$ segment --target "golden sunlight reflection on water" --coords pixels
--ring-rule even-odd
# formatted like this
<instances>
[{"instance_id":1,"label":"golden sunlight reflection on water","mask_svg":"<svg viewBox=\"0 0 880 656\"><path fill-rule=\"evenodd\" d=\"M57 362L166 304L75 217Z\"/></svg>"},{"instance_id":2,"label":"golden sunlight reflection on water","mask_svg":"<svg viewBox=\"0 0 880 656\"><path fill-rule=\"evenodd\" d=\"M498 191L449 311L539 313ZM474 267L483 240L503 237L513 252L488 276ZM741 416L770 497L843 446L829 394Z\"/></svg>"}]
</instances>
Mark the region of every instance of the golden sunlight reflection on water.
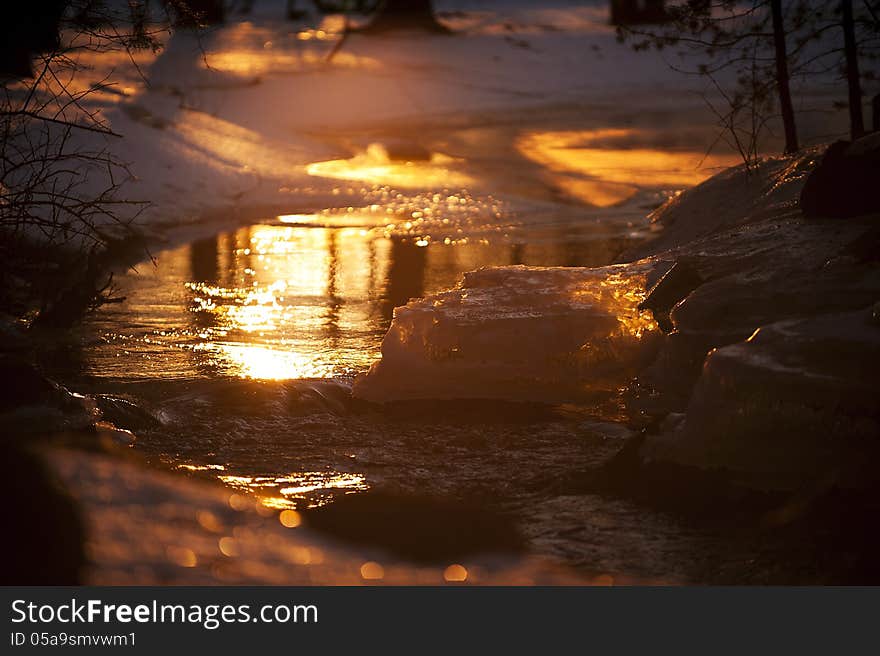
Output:
<instances>
[{"instance_id":1,"label":"golden sunlight reflection on water","mask_svg":"<svg viewBox=\"0 0 880 656\"><path fill-rule=\"evenodd\" d=\"M225 25L224 29L211 34L211 38L204 41L204 52L201 64L205 68L235 75L252 76L290 74L319 68L324 69L331 67L370 69L381 68L381 62L374 58L356 54L348 50L338 51L330 62L326 59L331 45L323 42L334 41L340 37L344 24L340 16L325 16L320 25L295 32L281 32L245 20Z\"/></svg>"},{"instance_id":2,"label":"golden sunlight reflection on water","mask_svg":"<svg viewBox=\"0 0 880 656\"><path fill-rule=\"evenodd\" d=\"M549 226L534 230L525 243L491 237L487 239L449 239L472 222L468 211L442 220L420 215L423 210L391 215L366 208L349 213L284 215L275 223L248 226L156 254L158 267L146 263L120 278L127 302L103 308L94 318L102 338L88 353L87 370L93 375L124 379L233 377L263 380L281 380L348 377L365 370L378 358L381 341L395 309L409 300L455 286L463 272L486 266L521 264L540 266L601 264L612 259L629 238L606 233L587 223ZM466 195L439 199L440 206L469 207Z\"/></svg>"},{"instance_id":3,"label":"golden sunlight reflection on water","mask_svg":"<svg viewBox=\"0 0 880 656\"><path fill-rule=\"evenodd\" d=\"M253 507L255 496L263 508L276 512L323 504L338 496L368 489L366 475L326 461L300 463L273 456L273 446L254 451L226 443L231 431L245 440L258 439L263 402L284 403L285 427L301 412L335 413L339 403L333 390L346 390L346 381L376 361L395 306L454 286L465 272L483 267L522 264L537 266L604 264L629 242L629 229L586 222L549 224L530 228L514 240L479 231L484 222L498 221L496 205L460 192L408 197L395 193L386 206L286 215L156 253L157 266L146 263L119 277L126 302L104 306L88 323L95 336L86 350L82 370L90 376L138 385L139 390L157 389L164 405L169 400L164 385L173 390L170 428L161 447L155 434L152 441L175 467L196 475L215 476L234 490L228 505L237 510ZM191 434L183 421L183 438L176 436L175 412L209 415L217 433L208 439ZM221 538L225 527L215 518L204 516L198 520ZM233 555L238 543L227 540L218 550ZM172 557L181 563L191 562L188 554L175 552ZM463 574L455 569L452 581Z\"/></svg>"},{"instance_id":4,"label":"golden sunlight reflection on water","mask_svg":"<svg viewBox=\"0 0 880 656\"><path fill-rule=\"evenodd\" d=\"M301 52L281 51L274 50L270 47L263 49L237 49L210 53L205 66L215 70L242 76L255 76L270 73L279 75L328 66L326 52L307 50ZM332 61L332 66L361 69L376 69L381 67L381 63L373 58L342 51L335 55Z\"/></svg>"},{"instance_id":5,"label":"golden sunlight reflection on water","mask_svg":"<svg viewBox=\"0 0 880 656\"><path fill-rule=\"evenodd\" d=\"M341 159L312 163L305 168L309 175L335 179L387 184L406 189L437 188L461 188L473 184L473 178L459 170L462 161L440 153L429 153L427 158L414 161L405 159L392 159L384 146L374 142L364 151L348 159Z\"/></svg>"},{"instance_id":6,"label":"golden sunlight reflection on water","mask_svg":"<svg viewBox=\"0 0 880 656\"><path fill-rule=\"evenodd\" d=\"M626 128L608 128L596 130L532 132L521 136L515 145L522 155L545 167L545 174L554 185L570 196L598 207L607 207L627 201L643 187L673 190L698 184L722 168L740 163L738 156L731 154L712 154L691 150L679 151L666 148L651 148L644 145L647 136L638 130Z\"/></svg>"},{"instance_id":7,"label":"golden sunlight reflection on water","mask_svg":"<svg viewBox=\"0 0 880 656\"><path fill-rule=\"evenodd\" d=\"M383 247L377 247L359 230L257 225L189 247L190 279L185 285L191 296L189 309L200 326L199 339L191 348L206 363L219 371L245 378L276 380L333 377L369 365L376 351L340 337L340 332L379 331L378 319L368 301L380 295L388 266ZM339 258L340 248L348 257Z\"/></svg>"},{"instance_id":8,"label":"golden sunlight reflection on water","mask_svg":"<svg viewBox=\"0 0 880 656\"><path fill-rule=\"evenodd\" d=\"M286 527L299 526L298 514L286 513L297 507L320 505L329 499L328 491L347 493L367 490L368 484L362 474L329 471L331 472L297 472L282 476L256 476L222 475L217 478L232 488L259 495L263 506L284 511L279 519Z\"/></svg>"}]
</instances>

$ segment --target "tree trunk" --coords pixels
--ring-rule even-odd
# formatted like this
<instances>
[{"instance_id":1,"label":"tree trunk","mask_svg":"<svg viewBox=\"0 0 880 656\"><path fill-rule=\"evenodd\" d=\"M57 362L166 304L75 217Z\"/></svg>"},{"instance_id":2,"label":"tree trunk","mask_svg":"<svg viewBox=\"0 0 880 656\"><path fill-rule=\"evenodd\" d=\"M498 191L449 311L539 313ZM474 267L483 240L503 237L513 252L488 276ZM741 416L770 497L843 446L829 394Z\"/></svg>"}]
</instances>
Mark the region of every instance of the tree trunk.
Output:
<instances>
[{"instance_id":1,"label":"tree trunk","mask_svg":"<svg viewBox=\"0 0 880 656\"><path fill-rule=\"evenodd\" d=\"M857 45L854 26L852 0L841 0L842 24L844 35L844 47L845 53L851 138L856 139L865 134L864 122L862 108L862 93L860 82Z\"/></svg>"},{"instance_id":2,"label":"tree trunk","mask_svg":"<svg viewBox=\"0 0 880 656\"><path fill-rule=\"evenodd\" d=\"M880 131L880 94L874 96L872 103L872 129L876 132Z\"/></svg>"},{"instance_id":3,"label":"tree trunk","mask_svg":"<svg viewBox=\"0 0 880 656\"><path fill-rule=\"evenodd\" d=\"M367 34L403 30L418 30L439 33L449 33L448 29L439 23L434 16L433 0L385 0L379 7L373 20L358 32Z\"/></svg>"},{"instance_id":4,"label":"tree trunk","mask_svg":"<svg viewBox=\"0 0 880 656\"><path fill-rule=\"evenodd\" d=\"M788 154L796 152L799 148L795 118L790 91L789 76L781 0L770 0L771 8L774 44L775 48L776 80L784 129L785 139L784 153Z\"/></svg>"},{"instance_id":5,"label":"tree trunk","mask_svg":"<svg viewBox=\"0 0 880 656\"><path fill-rule=\"evenodd\" d=\"M225 21L225 8L223 0L165 0L165 3L174 9L176 16L175 26L185 28L195 28L205 26L221 24Z\"/></svg>"},{"instance_id":6,"label":"tree trunk","mask_svg":"<svg viewBox=\"0 0 880 656\"><path fill-rule=\"evenodd\" d=\"M59 38L60 22L65 9L65 0L44 0L40 2L10 2L4 9L3 19L0 23L0 77L21 78L31 77L33 73L31 60L35 54L54 51L60 44Z\"/></svg>"},{"instance_id":7,"label":"tree trunk","mask_svg":"<svg viewBox=\"0 0 880 656\"><path fill-rule=\"evenodd\" d=\"M648 24L661 24L667 21L669 17L666 11L665 0L611 0L610 15L611 25L622 26Z\"/></svg>"}]
</instances>

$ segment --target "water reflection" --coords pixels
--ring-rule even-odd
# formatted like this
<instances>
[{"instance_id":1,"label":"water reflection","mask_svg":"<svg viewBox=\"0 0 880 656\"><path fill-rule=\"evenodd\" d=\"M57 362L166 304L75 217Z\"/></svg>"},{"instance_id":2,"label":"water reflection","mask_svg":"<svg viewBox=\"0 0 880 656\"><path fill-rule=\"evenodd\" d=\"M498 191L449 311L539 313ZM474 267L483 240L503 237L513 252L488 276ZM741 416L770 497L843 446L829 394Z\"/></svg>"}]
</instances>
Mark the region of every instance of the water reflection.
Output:
<instances>
[{"instance_id":1,"label":"water reflection","mask_svg":"<svg viewBox=\"0 0 880 656\"><path fill-rule=\"evenodd\" d=\"M671 190L698 184L719 170L740 163L736 154L707 154L703 151L685 150L672 150L668 147L654 148L646 146L649 135L638 130L626 128L611 128L595 130L532 132L521 136L516 145L520 153L546 168L545 174L554 185L569 196L598 207L606 207L619 204L633 197L641 188Z\"/></svg>"},{"instance_id":2,"label":"water reflection","mask_svg":"<svg viewBox=\"0 0 880 656\"><path fill-rule=\"evenodd\" d=\"M357 228L356 212L343 214L350 223L337 227L324 215L287 215L270 223L248 226L157 254L158 266L142 265L119 282L129 298L125 303L104 308L96 318L97 328L105 327L100 344L90 351L85 364L92 374L122 378L197 378L221 376L265 380L348 377L367 369L378 357L380 344L395 309L409 300L455 286L463 272L486 266L514 264L587 266L606 262L631 241L627 234L608 235L608 225L575 224L534 227L520 239L463 239L456 242L431 239L431 235L388 229L387 219ZM143 366L132 367L132 359Z\"/></svg>"},{"instance_id":3,"label":"water reflection","mask_svg":"<svg viewBox=\"0 0 880 656\"><path fill-rule=\"evenodd\" d=\"M284 511L322 504L381 482L444 494L474 481L492 481L486 489L503 490L530 464L541 469L579 460L582 437L549 427L546 437L535 440L536 425L513 423L498 432L466 423L425 430L425 421L379 417L375 411L354 411L349 391L352 375L366 371L377 358L394 309L412 298L454 287L465 271L493 265L603 265L636 240L631 226L610 216L606 219L520 225L507 236L478 228L498 223L493 202L480 203L461 193L423 196L405 212L386 213L386 206L286 215L156 253L157 267L145 262L117 279L126 302L101 307L84 325L82 373L93 390L130 397L156 417L159 424L138 434L137 450L149 457L199 477L215 478L232 488L227 503L235 510L253 507L257 496L264 508ZM214 553L232 558L240 539L215 517L203 515L198 522L215 535ZM452 453L433 449L433 444L474 444L479 457L465 458L446 472ZM472 572L453 567L448 580L471 580ZM483 437L502 440L503 448L483 447ZM321 555L303 551L298 562L315 562ZM432 209L431 222L412 215ZM190 554L174 554L176 561L191 563ZM287 522L295 531L296 515L286 514ZM390 194L389 203L413 202ZM456 208L444 215L433 206Z\"/></svg>"},{"instance_id":4,"label":"water reflection","mask_svg":"<svg viewBox=\"0 0 880 656\"><path fill-rule=\"evenodd\" d=\"M331 67L366 69L381 69L381 62L374 58L356 54L347 48L335 54L331 62L327 60L330 45L324 42L339 39L343 24L340 17L327 16L319 27L281 34L278 30L246 21L226 25L223 30L213 33L205 45L205 51L202 63L203 67L233 75L246 76L281 75Z\"/></svg>"},{"instance_id":5,"label":"water reflection","mask_svg":"<svg viewBox=\"0 0 880 656\"><path fill-rule=\"evenodd\" d=\"M387 291L383 298L382 307L382 315L387 321L392 317L394 308L406 304L410 298L417 298L424 295L428 250L415 242L391 236L390 264Z\"/></svg>"},{"instance_id":6,"label":"water reflection","mask_svg":"<svg viewBox=\"0 0 880 656\"><path fill-rule=\"evenodd\" d=\"M256 76L268 74L281 75L325 68L331 64L338 67L372 70L381 68L381 62L374 58L355 54L349 51L341 51L334 56L332 62L327 63L327 51L304 50L297 52L273 50L273 44L264 49L243 48L209 53L205 66L215 70L241 76Z\"/></svg>"},{"instance_id":7,"label":"water reflection","mask_svg":"<svg viewBox=\"0 0 880 656\"><path fill-rule=\"evenodd\" d=\"M473 184L473 179L461 171L461 160L439 153L419 153L414 157L403 156L393 158L382 144L373 143L364 151L350 158L318 162L307 165L306 170L309 175L336 179L385 184L408 189L424 189L461 188Z\"/></svg>"},{"instance_id":8,"label":"water reflection","mask_svg":"<svg viewBox=\"0 0 880 656\"><path fill-rule=\"evenodd\" d=\"M243 476L227 475L219 476L220 480L233 488L259 495L264 507L283 510L321 505L329 500L334 492L350 493L367 490L368 486L363 475L356 473L332 472L298 472L283 476ZM291 519L284 526L293 527L299 524L292 521L293 515L287 514Z\"/></svg>"},{"instance_id":9,"label":"water reflection","mask_svg":"<svg viewBox=\"0 0 880 656\"><path fill-rule=\"evenodd\" d=\"M218 272L219 268L218 257L219 250L218 243L218 236L215 236L193 242L190 248L189 256L192 280L207 283L216 283L218 280Z\"/></svg>"},{"instance_id":10,"label":"water reflection","mask_svg":"<svg viewBox=\"0 0 880 656\"><path fill-rule=\"evenodd\" d=\"M193 348L213 369L227 374L262 379L318 378L345 375L368 364L375 353L364 345L361 333L372 334L382 329L382 323L370 301L381 296L387 266L377 249L371 247L369 234L357 229L312 228L258 224L232 233L227 240L204 241L189 247L191 280L185 284L190 293L191 328L199 330L200 342ZM228 262L219 276L211 276L211 264L223 258ZM218 252L222 241L228 245L224 253Z\"/></svg>"}]
</instances>

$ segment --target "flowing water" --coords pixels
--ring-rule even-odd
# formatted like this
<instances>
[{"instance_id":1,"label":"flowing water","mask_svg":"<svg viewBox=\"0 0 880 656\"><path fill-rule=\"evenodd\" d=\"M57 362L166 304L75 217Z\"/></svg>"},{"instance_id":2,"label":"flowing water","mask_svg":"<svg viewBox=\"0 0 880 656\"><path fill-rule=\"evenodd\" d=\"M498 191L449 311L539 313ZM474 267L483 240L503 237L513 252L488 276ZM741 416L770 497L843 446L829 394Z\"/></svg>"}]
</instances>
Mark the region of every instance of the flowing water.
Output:
<instances>
[{"instance_id":1,"label":"flowing water","mask_svg":"<svg viewBox=\"0 0 880 656\"><path fill-rule=\"evenodd\" d=\"M436 497L502 511L514 517L532 552L552 556L589 571L648 580L705 579L705 563L694 554L718 554L720 535L620 500L576 493L566 483L618 450L626 433L626 407L613 395L584 407L469 402L370 404L351 399L351 382L374 362L397 305L454 286L464 272L492 265L603 266L648 235L643 206L663 196L658 187L617 209L547 202L524 214L491 197L462 192L400 193L383 186L373 188L370 205L275 217L155 252L153 258L116 277L124 302L105 306L85 323L80 345L52 365L76 390L127 398L148 411L155 421L137 425L135 449L150 460L190 476L207 477L259 496L271 507L303 509L373 488ZM369 151L347 162L325 163L314 174L332 178L341 171L355 181L362 169L403 186L414 165L400 165L362 161L378 155ZM575 185L582 193L631 194L612 178L610 187ZM442 171L453 163L435 157L427 164ZM739 549L723 548L727 562L740 557ZM545 158L559 157L552 144L542 151Z\"/></svg>"},{"instance_id":2,"label":"flowing water","mask_svg":"<svg viewBox=\"0 0 880 656\"><path fill-rule=\"evenodd\" d=\"M260 496L267 506L298 509L331 504L342 496L374 489L431 496L507 513L528 541L529 549L587 571L632 580L736 580L762 547L619 499L580 493L570 481L616 452L628 434L626 406L612 394L584 407L468 401L373 404L352 399L351 382L375 361L396 306L454 286L464 272L495 265L605 266L649 233L645 213L675 192L738 160L731 152L706 155L716 132L685 101L673 107L637 96L622 103L581 95L532 99L554 104L501 110L522 91L485 76L493 111L446 114L445 96L471 93L447 61L419 61L422 42L362 44L366 55L346 46L333 60L341 73L326 76L329 35L322 30L293 31L247 22L226 25L190 51L179 33L148 68L153 86L141 89L138 74L124 94L124 115L186 150L236 171L241 180L289 180L290 213L224 231L204 232L201 239L153 250L154 259L115 276L123 302L104 306L87 320L74 347L45 353L45 368L76 391L127 398L149 414L131 417L136 451L155 464ZM318 115L291 146L291 115L307 110L311 94L336 99L329 107L337 121L324 130ZM393 102L426 100L408 121L361 121L359 103L386 103L386 93L393 108L374 115L394 117ZM329 152L351 157L313 162L318 141ZM320 194L332 199L308 210L299 206ZM573 91L600 85L572 76ZM197 194L184 177L171 187ZM438 82L420 95L422 78ZM220 78L200 75L207 64Z\"/></svg>"},{"instance_id":3,"label":"flowing water","mask_svg":"<svg viewBox=\"0 0 880 656\"><path fill-rule=\"evenodd\" d=\"M410 299L452 287L464 272L483 266L510 264L590 266L606 262L641 237L628 223L544 226L491 242L473 234L457 243L389 234L386 225L376 229L369 215L343 214L283 216L156 253L156 263L142 263L116 281L127 300L104 308L89 321L77 377L93 391L127 395L150 408L163 425L140 437L137 448L180 469L209 472L229 484L269 496L278 507L320 504L338 494L361 490L381 482L424 491L466 494L468 482L488 487L489 472L503 489L515 478L546 475L542 470L512 472L544 448L543 457L564 463L583 442L570 419L540 420L547 439L523 449L534 437L533 409L514 421L490 408L473 408L465 418L426 410L389 412L350 400L349 383L375 360L395 308ZM463 461L453 455L473 442L482 446ZM434 435L425 432L425 424L437 427ZM508 449L509 440L523 443Z\"/></svg>"}]
</instances>

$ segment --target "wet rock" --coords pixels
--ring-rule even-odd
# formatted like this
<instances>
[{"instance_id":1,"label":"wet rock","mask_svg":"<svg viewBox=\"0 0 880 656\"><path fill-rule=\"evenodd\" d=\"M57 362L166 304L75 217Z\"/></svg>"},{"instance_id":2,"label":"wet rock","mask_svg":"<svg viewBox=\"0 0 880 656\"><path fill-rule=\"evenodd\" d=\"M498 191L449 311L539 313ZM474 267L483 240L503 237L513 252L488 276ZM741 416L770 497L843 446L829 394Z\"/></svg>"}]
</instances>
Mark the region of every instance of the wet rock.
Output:
<instances>
[{"instance_id":1,"label":"wet rock","mask_svg":"<svg viewBox=\"0 0 880 656\"><path fill-rule=\"evenodd\" d=\"M822 315L809 318L780 321L760 328L748 340L713 351L709 356L689 404L685 420L670 432L648 438L638 454L646 460L727 472L743 485L756 488L790 490L837 471L839 486L853 488L867 487L875 479L874 464L880 456L880 408L877 404L876 373L880 367L880 330L869 308L858 312Z\"/></svg>"},{"instance_id":2,"label":"wet rock","mask_svg":"<svg viewBox=\"0 0 880 656\"><path fill-rule=\"evenodd\" d=\"M344 415L348 413L352 402L350 385L333 380L299 380L290 382L286 386L289 413L294 416L303 416L326 413L336 415Z\"/></svg>"},{"instance_id":3,"label":"wet rock","mask_svg":"<svg viewBox=\"0 0 880 656\"><path fill-rule=\"evenodd\" d=\"M586 472L571 490L581 493L612 495L630 499L651 507L694 517L710 518L744 516L752 518L777 506L783 500L780 495L751 489L736 483L725 469L701 468L669 461L653 460L644 456L645 449L652 437L646 430L628 438L618 453L601 467Z\"/></svg>"},{"instance_id":4,"label":"wet rock","mask_svg":"<svg viewBox=\"0 0 880 656\"><path fill-rule=\"evenodd\" d=\"M2 385L0 396L0 422L8 435L42 434L90 428L98 416L95 406L88 398L70 392L65 388L43 376L35 367L22 358L7 355L0 357L0 378Z\"/></svg>"},{"instance_id":5,"label":"wet rock","mask_svg":"<svg viewBox=\"0 0 880 656\"><path fill-rule=\"evenodd\" d=\"M40 457L31 452L0 441L0 523L4 528L4 539L0 540L0 585L77 585L82 583L86 559L84 546L86 534L77 506L55 479Z\"/></svg>"},{"instance_id":6,"label":"wet rock","mask_svg":"<svg viewBox=\"0 0 880 656\"><path fill-rule=\"evenodd\" d=\"M663 332L669 332L673 329L669 314L670 310L692 291L702 284L703 279L695 269L684 261L677 261L651 288L645 298L638 306L639 310L649 309Z\"/></svg>"},{"instance_id":7,"label":"wet rock","mask_svg":"<svg viewBox=\"0 0 880 656\"><path fill-rule=\"evenodd\" d=\"M681 410L689 399L692 387L701 373L706 354L711 350L745 340L760 326L784 319L855 310L871 304L880 294L880 268L852 254L853 248L873 241L874 222L869 218L846 221L811 221L790 213L784 216L721 232L659 255L661 259L685 259L704 281L672 308L669 318L673 331L665 336L656 361L639 375L640 382L665 397L665 410Z\"/></svg>"},{"instance_id":8,"label":"wet rock","mask_svg":"<svg viewBox=\"0 0 880 656\"><path fill-rule=\"evenodd\" d=\"M130 431L135 431L155 428L161 425L160 421L150 412L139 405L133 400L125 397L103 394L98 394L94 398L103 418L118 428Z\"/></svg>"},{"instance_id":9,"label":"wet rock","mask_svg":"<svg viewBox=\"0 0 880 656\"><path fill-rule=\"evenodd\" d=\"M877 408L872 396L871 372L877 372L877 331L871 327L870 308L880 296L880 271L875 254L879 235L874 216L839 220L807 219L787 203L777 204L778 190L750 200L753 213L731 228L724 219L702 237L654 254L661 261L686 261L702 280L668 315L673 331L665 336L656 361L639 375L640 394L630 404L631 411L641 407L658 418L670 411L687 410L685 418L668 425L658 422L659 435L650 435L639 453L640 466L649 467L637 476L663 486L664 477L696 480L692 488L706 488L710 478L725 487L791 490L836 472L841 485L868 486L874 474L860 464L877 455ZM667 211L671 214L670 231L680 237L704 229L690 225L711 214L711 196L699 188L682 195ZM797 158L768 177L766 184L789 188L788 194L799 186L791 167L802 171L805 160ZM734 197L739 189L737 179L728 175Z\"/></svg>"},{"instance_id":10,"label":"wet rock","mask_svg":"<svg viewBox=\"0 0 880 656\"><path fill-rule=\"evenodd\" d=\"M872 584L880 579L876 555L880 542L880 532L874 519L880 507L880 484L875 480L867 481L867 486L855 490L842 483L842 471L831 470L796 489L756 489L743 484L735 474L725 469L709 469L643 458L643 449L653 438L648 432L629 439L620 452L603 467L583 474L574 490L582 494L620 497L686 518L690 525L711 525L726 534L725 541L731 543L754 540L764 546L749 556L749 566L744 569L741 562L731 571L721 571L717 562L708 564L710 571L697 576L719 584L766 583L802 584L806 581L822 584ZM773 544L783 548L787 556L781 562L778 556L772 556Z\"/></svg>"},{"instance_id":11,"label":"wet rock","mask_svg":"<svg viewBox=\"0 0 880 656\"><path fill-rule=\"evenodd\" d=\"M37 405L51 402L57 395L57 386L40 374L36 368L25 360L14 356L0 356L0 379L2 379L2 394L0 394L0 412L7 412L28 405Z\"/></svg>"},{"instance_id":12,"label":"wet rock","mask_svg":"<svg viewBox=\"0 0 880 656\"><path fill-rule=\"evenodd\" d=\"M464 502L421 496L403 495L381 491L372 491L366 493L346 496L329 505L305 512L307 526L359 545L377 547L413 561L446 563L477 554L502 553L515 553L523 550L523 540L510 519L489 509L480 507L475 500Z\"/></svg>"},{"instance_id":13,"label":"wet rock","mask_svg":"<svg viewBox=\"0 0 880 656\"><path fill-rule=\"evenodd\" d=\"M116 446L130 447L134 445L136 441L136 437L131 431L120 428L108 422L97 422L94 426L93 431L97 440L91 440L92 443L96 442L100 445L105 447L109 450Z\"/></svg>"},{"instance_id":14,"label":"wet rock","mask_svg":"<svg viewBox=\"0 0 880 656\"><path fill-rule=\"evenodd\" d=\"M804 185L800 198L800 206L806 217L845 218L880 212L880 194L877 189L880 178L880 135L873 134L854 142L838 141L829 146L817 167L809 175Z\"/></svg>"}]
</instances>

